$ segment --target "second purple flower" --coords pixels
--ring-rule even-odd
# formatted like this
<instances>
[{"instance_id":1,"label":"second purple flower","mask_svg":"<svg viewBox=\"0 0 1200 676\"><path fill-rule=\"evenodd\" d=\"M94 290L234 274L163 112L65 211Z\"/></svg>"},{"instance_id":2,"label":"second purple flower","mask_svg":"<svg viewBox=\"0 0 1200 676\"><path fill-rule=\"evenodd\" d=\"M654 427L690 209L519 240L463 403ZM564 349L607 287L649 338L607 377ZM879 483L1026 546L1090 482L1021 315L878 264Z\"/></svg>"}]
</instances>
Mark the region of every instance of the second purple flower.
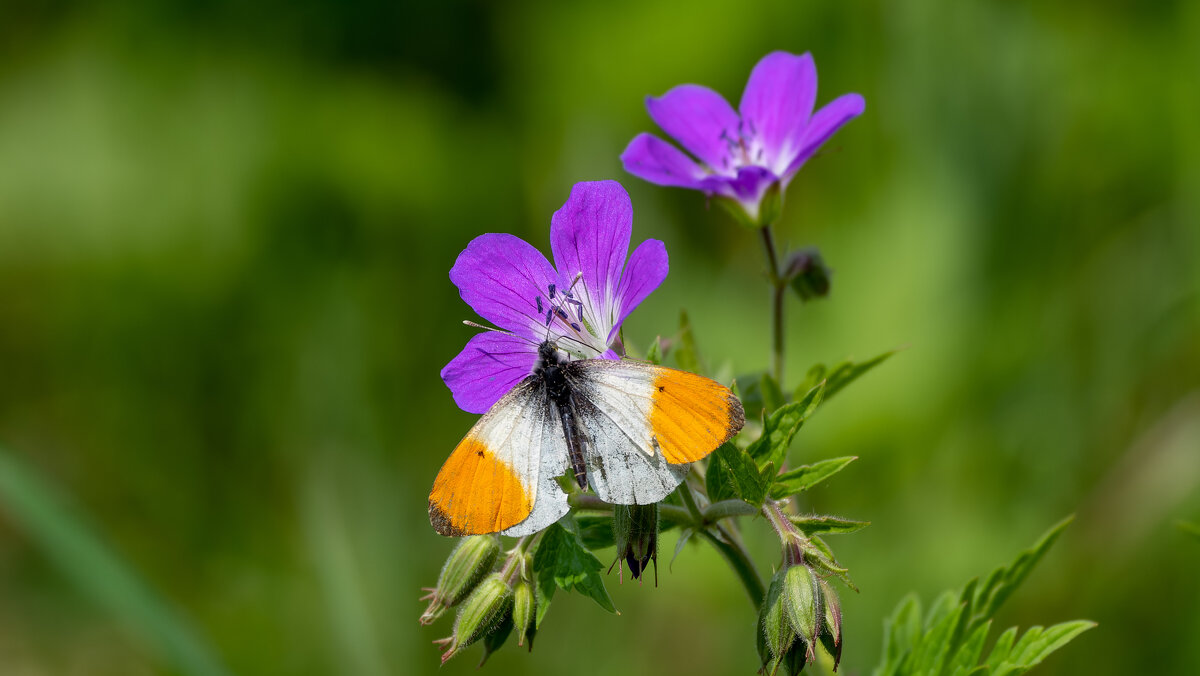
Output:
<instances>
[{"instance_id":1,"label":"second purple flower","mask_svg":"<svg viewBox=\"0 0 1200 676\"><path fill-rule=\"evenodd\" d=\"M863 112L865 104L860 94L844 94L813 113L817 87L817 74L812 57L779 51L770 53L757 63L749 78L737 111L718 93L706 87L692 84L678 85L659 98L647 97L646 105L652 120L692 156L650 133L643 133L634 138L620 157L627 172L656 184L694 189L734 202L754 225L764 225L764 202L773 189L780 194L802 166L841 126Z\"/></svg>"}]
</instances>

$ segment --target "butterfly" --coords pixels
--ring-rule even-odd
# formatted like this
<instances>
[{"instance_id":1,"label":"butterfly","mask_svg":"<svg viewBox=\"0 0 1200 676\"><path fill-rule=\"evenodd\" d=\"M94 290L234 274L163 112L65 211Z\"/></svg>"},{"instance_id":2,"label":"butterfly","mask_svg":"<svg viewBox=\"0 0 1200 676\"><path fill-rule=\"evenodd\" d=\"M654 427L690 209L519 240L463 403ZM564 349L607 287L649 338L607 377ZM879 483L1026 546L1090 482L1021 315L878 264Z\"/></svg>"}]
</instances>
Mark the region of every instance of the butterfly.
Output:
<instances>
[{"instance_id":1,"label":"butterfly","mask_svg":"<svg viewBox=\"0 0 1200 676\"><path fill-rule=\"evenodd\" d=\"M456 536L501 532L519 537L549 527L569 510L566 496L556 479L567 474L582 489L592 489L602 501L619 504L652 504L665 498L684 478L692 462L702 459L735 435L744 426L744 408L732 391L714 380L680 370L630 360L588 359L572 360L549 339L538 346L538 358L532 373L513 387L485 413L452 452L435 479L428 501L431 525L441 535Z\"/></svg>"}]
</instances>

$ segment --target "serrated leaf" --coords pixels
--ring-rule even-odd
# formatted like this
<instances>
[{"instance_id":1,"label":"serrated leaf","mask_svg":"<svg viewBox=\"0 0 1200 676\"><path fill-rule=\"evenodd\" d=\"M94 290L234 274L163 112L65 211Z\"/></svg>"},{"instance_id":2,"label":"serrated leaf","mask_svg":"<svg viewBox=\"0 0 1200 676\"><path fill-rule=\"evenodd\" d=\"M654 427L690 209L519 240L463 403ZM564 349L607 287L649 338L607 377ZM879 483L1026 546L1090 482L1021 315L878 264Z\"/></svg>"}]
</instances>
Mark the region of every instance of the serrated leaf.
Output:
<instances>
[{"instance_id":1,"label":"serrated leaf","mask_svg":"<svg viewBox=\"0 0 1200 676\"><path fill-rule=\"evenodd\" d=\"M593 599L605 610L615 613L616 609L605 587L599 572L602 568L600 561L584 546L578 534L567 530L560 521L549 527L543 535L534 558L534 569L537 574L538 584L547 600L552 598L555 586L568 591L573 589Z\"/></svg>"},{"instance_id":2,"label":"serrated leaf","mask_svg":"<svg viewBox=\"0 0 1200 676\"><path fill-rule=\"evenodd\" d=\"M1007 599L1021 584L1074 517L1070 516L1057 523L1044 533L1032 547L1020 553L1009 567L998 569L991 574L985 584L980 588L972 605L972 619L968 631L986 620L992 618Z\"/></svg>"},{"instance_id":3,"label":"serrated leaf","mask_svg":"<svg viewBox=\"0 0 1200 676\"><path fill-rule=\"evenodd\" d=\"M682 370L697 374L701 373L699 356L692 327L686 311L680 311L679 345L675 352L676 363Z\"/></svg>"},{"instance_id":4,"label":"serrated leaf","mask_svg":"<svg viewBox=\"0 0 1200 676\"><path fill-rule=\"evenodd\" d=\"M807 535L820 534L842 534L855 532L868 526L871 522L847 520L839 517L824 515L803 515L801 516L789 516L789 520L798 527Z\"/></svg>"},{"instance_id":5,"label":"serrated leaf","mask_svg":"<svg viewBox=\"0 0 1200 676\"><path fill-rule=\"evenodd\" d=\"M1004 661L992 669L992 673L996 676L1024 673L1038 664L1055 651L1064 646L1080 634L1096 626L1096 623L1085 620L1076 620L1055 625L1047 629L1040 627L1031 627L1012 648Z\"/></svg>"},{"instance_id":6,"label":"serrated leaf","mask_svg":"<svg viewBox=\"0 0 1200 676\"><path fill-rule=\"evenodd\" d=\"M728 497L737 497L757 506L762 504L774 475L774 468L770 465L762 471L748 453L737 448L732 443L726 442L713 453L716 461L723 464L728 473L736 495ZM710 463L710 473L712 470L712 463Z\"/></svg>"},{"instance_id":7,"label":"serrated leaf","mask_svg":"<svg viewBox=\"0 0 1200 676\"><path fill-rule=\"evenodd\" d=\"M1017 632L1017 627L1013 626L1003 632L994 645L985 664L991 670L992 670L1007 659L1015 640Z\"/></svg>"},{"instance_id":8,"label":"serrated leaf","mask_svg":"<svg viewBox=\"0 0 1200 676\"><path fill-rule=\"evenodd\" d=\"M747 451L762 468L769 463L777 467L782 464L792 440L806 419L814 412L821 401L824 385L820 383L795 401L784 405L772 412L765 421L762 435L747 447Z\"/></svg>"},{"instance_id":9,"label":"serrated leaf","mask_svg":"<svg viewBox=\"0 0 1200 676\"><path fill-rule=\"evenodd\" d=\"M800 393L806 392L825 379L827 370L824 364L818 363L812 366L808 371L803 382L799 385L795 391L797 398Z\"/></svg>"},{"instance_id":10,"label":"serrated leaf","mask_svg":"<svg viewBox=\"0 0 1200 676\"><path fill-rule=\"evenodd\" d=\"M790 496L809 489L834 475L856 460L858 456L849 456L825 460L809 465L803 465L782 474L775 478L771 490L771 497L777 500Z\"/></svg>"},{"instance_id":11,"label":"serrated leaf","mask_svg":"<svg viewBox=\"0 0 1200 676\"><path fill-rule=\"evenodd\" d=\"M848 360L838 364L829 370L825 376L826 384L824 398L827 401L851 383L887 359L895 353L894 349L862 362L857 363Z\"/></svg>"},{"instance_id":12,"label":"serrated leaf","mask_svg":"<svg viewBox=\"0 0 1200 676\"><path fill-rule=\"evenodd\" d=\"M955 633L961 629L966 608L965 604L955 605L955 596L951 594L941 598L949 600L949 612L943 612L943 607L936 607L937 612L931 614L932 623L928 625L920 644L915 649L908 669L909 673L936 675L940 673L956 642Z\"/></svg>"},{"instance_id":13,"label":"serrated leaf","mask_svg":"<svg viewBox=\"0 0 1200 676\"><path fill-rule=\"evenodd\" d=\"M965 676L978 668L978 663L981 656L988 632L991 626L990 620L975 629L962 644L955 653L947 669L952 676Z\"/></svg>"},{"instance_id":14,"label":"serrated leaf","mask_svg":"<svg viewBox=\"0 0 1200 676\"><path fill-rule=\"evenodd\" d=\"M923 625L927 633L930 630L945 617L954 611L957 606L957 596L953 592L947 591L937 597L929 609Z\"/></svg>"},{"instance_id":15,"label":"serrated leaf","mask_svg":"<svg viewBox=\"0 0 1200 676\"><path fill-rule=\"evenodd\" d=\"M737 497L737 492L733 484L733 480L728 466L717 457L713 457L708 464L705 480L705 487L709 500L713 503Z\"/></svg>"},{"instance_id":16,"label":"serrated leaf","mask_svg":"<svg viewBox=\"0 0 1200 676\"><path fill-rule=\"evenodd\" d=\"M774 411L783 406L786 402L784 395L777 381L768 373L764 373L760 381L764 408L769 411Z\"/></svg>"},{"instance_id":17,"label":"serrated leaf","mask_svg":"<svg viewBox=\"0 0 1200 676\"><path fill-rule=\"evenodd\" d=\"M911 593L902 599L892 614L884 623L884 664L874 672L875 676L890 676L898 672L921 638L921 610L919 598Z\"/></svg>"}]
</instances>

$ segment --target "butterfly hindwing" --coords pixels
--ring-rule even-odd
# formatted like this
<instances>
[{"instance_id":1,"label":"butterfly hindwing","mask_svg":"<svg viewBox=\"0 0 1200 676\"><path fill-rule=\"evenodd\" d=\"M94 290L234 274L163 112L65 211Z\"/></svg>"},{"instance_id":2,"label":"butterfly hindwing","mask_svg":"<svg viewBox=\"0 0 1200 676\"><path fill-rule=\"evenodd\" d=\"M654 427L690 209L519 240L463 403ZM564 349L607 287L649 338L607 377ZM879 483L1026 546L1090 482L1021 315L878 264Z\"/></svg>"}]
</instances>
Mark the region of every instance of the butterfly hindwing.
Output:
<instances>
[{"instance_id":1,"label":"butterfly hindwing","mask_svg":"<svg viewBox=\"0 0 1200 676\"><path fill-rule=\"evenodd\" d=\"M429 497L430 522L441 535L454 536L491 533L523 525L533 514L540 521L558 507L554 494L539 496L539 488L545 490L545 483L538 480L543 468L543 457L565 457L565 447L559 426L554 420L539 379L527 378L512 389L485 414L457 446L438 473ZM559 494L565 514L565 496L554 486ZM541 526L548 525L559 517L561 512Z\"/></svg>"},{"instance_id":2,"label":"butterfly hindwing","mask_svg":"<svg viewBox=\"0 0 1200 676\"><path fill-rule=\"evenodd\" d=\"M586 452L590 484L602 500L622 504L648 504L662 499L682 481L690 462L703 458L739 431L745 422L741 404L728 388L710 379L679 370L637 362L594 359L571 362L565 368L571 384L580 425L586 437Z\"/></svg>"}]
</instances>

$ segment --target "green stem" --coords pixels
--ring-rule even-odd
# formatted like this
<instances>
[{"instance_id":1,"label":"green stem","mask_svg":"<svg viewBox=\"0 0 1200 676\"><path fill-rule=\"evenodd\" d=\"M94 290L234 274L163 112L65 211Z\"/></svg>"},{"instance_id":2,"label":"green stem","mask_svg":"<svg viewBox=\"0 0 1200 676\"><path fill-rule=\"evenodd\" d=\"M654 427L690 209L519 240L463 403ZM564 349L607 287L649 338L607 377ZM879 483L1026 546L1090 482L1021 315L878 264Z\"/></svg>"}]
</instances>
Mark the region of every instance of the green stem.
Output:
<instances>
[{"instance_id":1,"label":"green stem","mask_svg":"<svg viewBox=\"0 0 1200 676\"><path fill-rule=\"evenodd\" d=\"M679 492L683 500L688 511L694 520L696 525L699 527L704 525L704 519L698 507L693 494L691 488L685 480L679 487Z\"/></svg>"},{"instance_id":2,"label":"green stem","mask_svg":"<svg viewBox=\"0 0 1200 676\"><path fill-rule=\"evenodd\" d=\"M704 509L702 513L702 519L704 524L710 524L724 518L740 516L748 516L756 514L758 511L754 506L739 499L730 499L717 502Z\"/></svg>"},{"instance_id":3,"label":"green stem","mask_svg":"<svg viewBox=\"0 0 1200 676\"><path fill-rule=\"evenodd\" d=\"M784 339L783 306L787 286L787 282L780 273L778 258L770 225L765 225L760 230L769 267L769 280L773 288L772 317L772 336L773 334L771 369L776 382L783 388L784 382Z\"/></svg>"}]
</instances>

